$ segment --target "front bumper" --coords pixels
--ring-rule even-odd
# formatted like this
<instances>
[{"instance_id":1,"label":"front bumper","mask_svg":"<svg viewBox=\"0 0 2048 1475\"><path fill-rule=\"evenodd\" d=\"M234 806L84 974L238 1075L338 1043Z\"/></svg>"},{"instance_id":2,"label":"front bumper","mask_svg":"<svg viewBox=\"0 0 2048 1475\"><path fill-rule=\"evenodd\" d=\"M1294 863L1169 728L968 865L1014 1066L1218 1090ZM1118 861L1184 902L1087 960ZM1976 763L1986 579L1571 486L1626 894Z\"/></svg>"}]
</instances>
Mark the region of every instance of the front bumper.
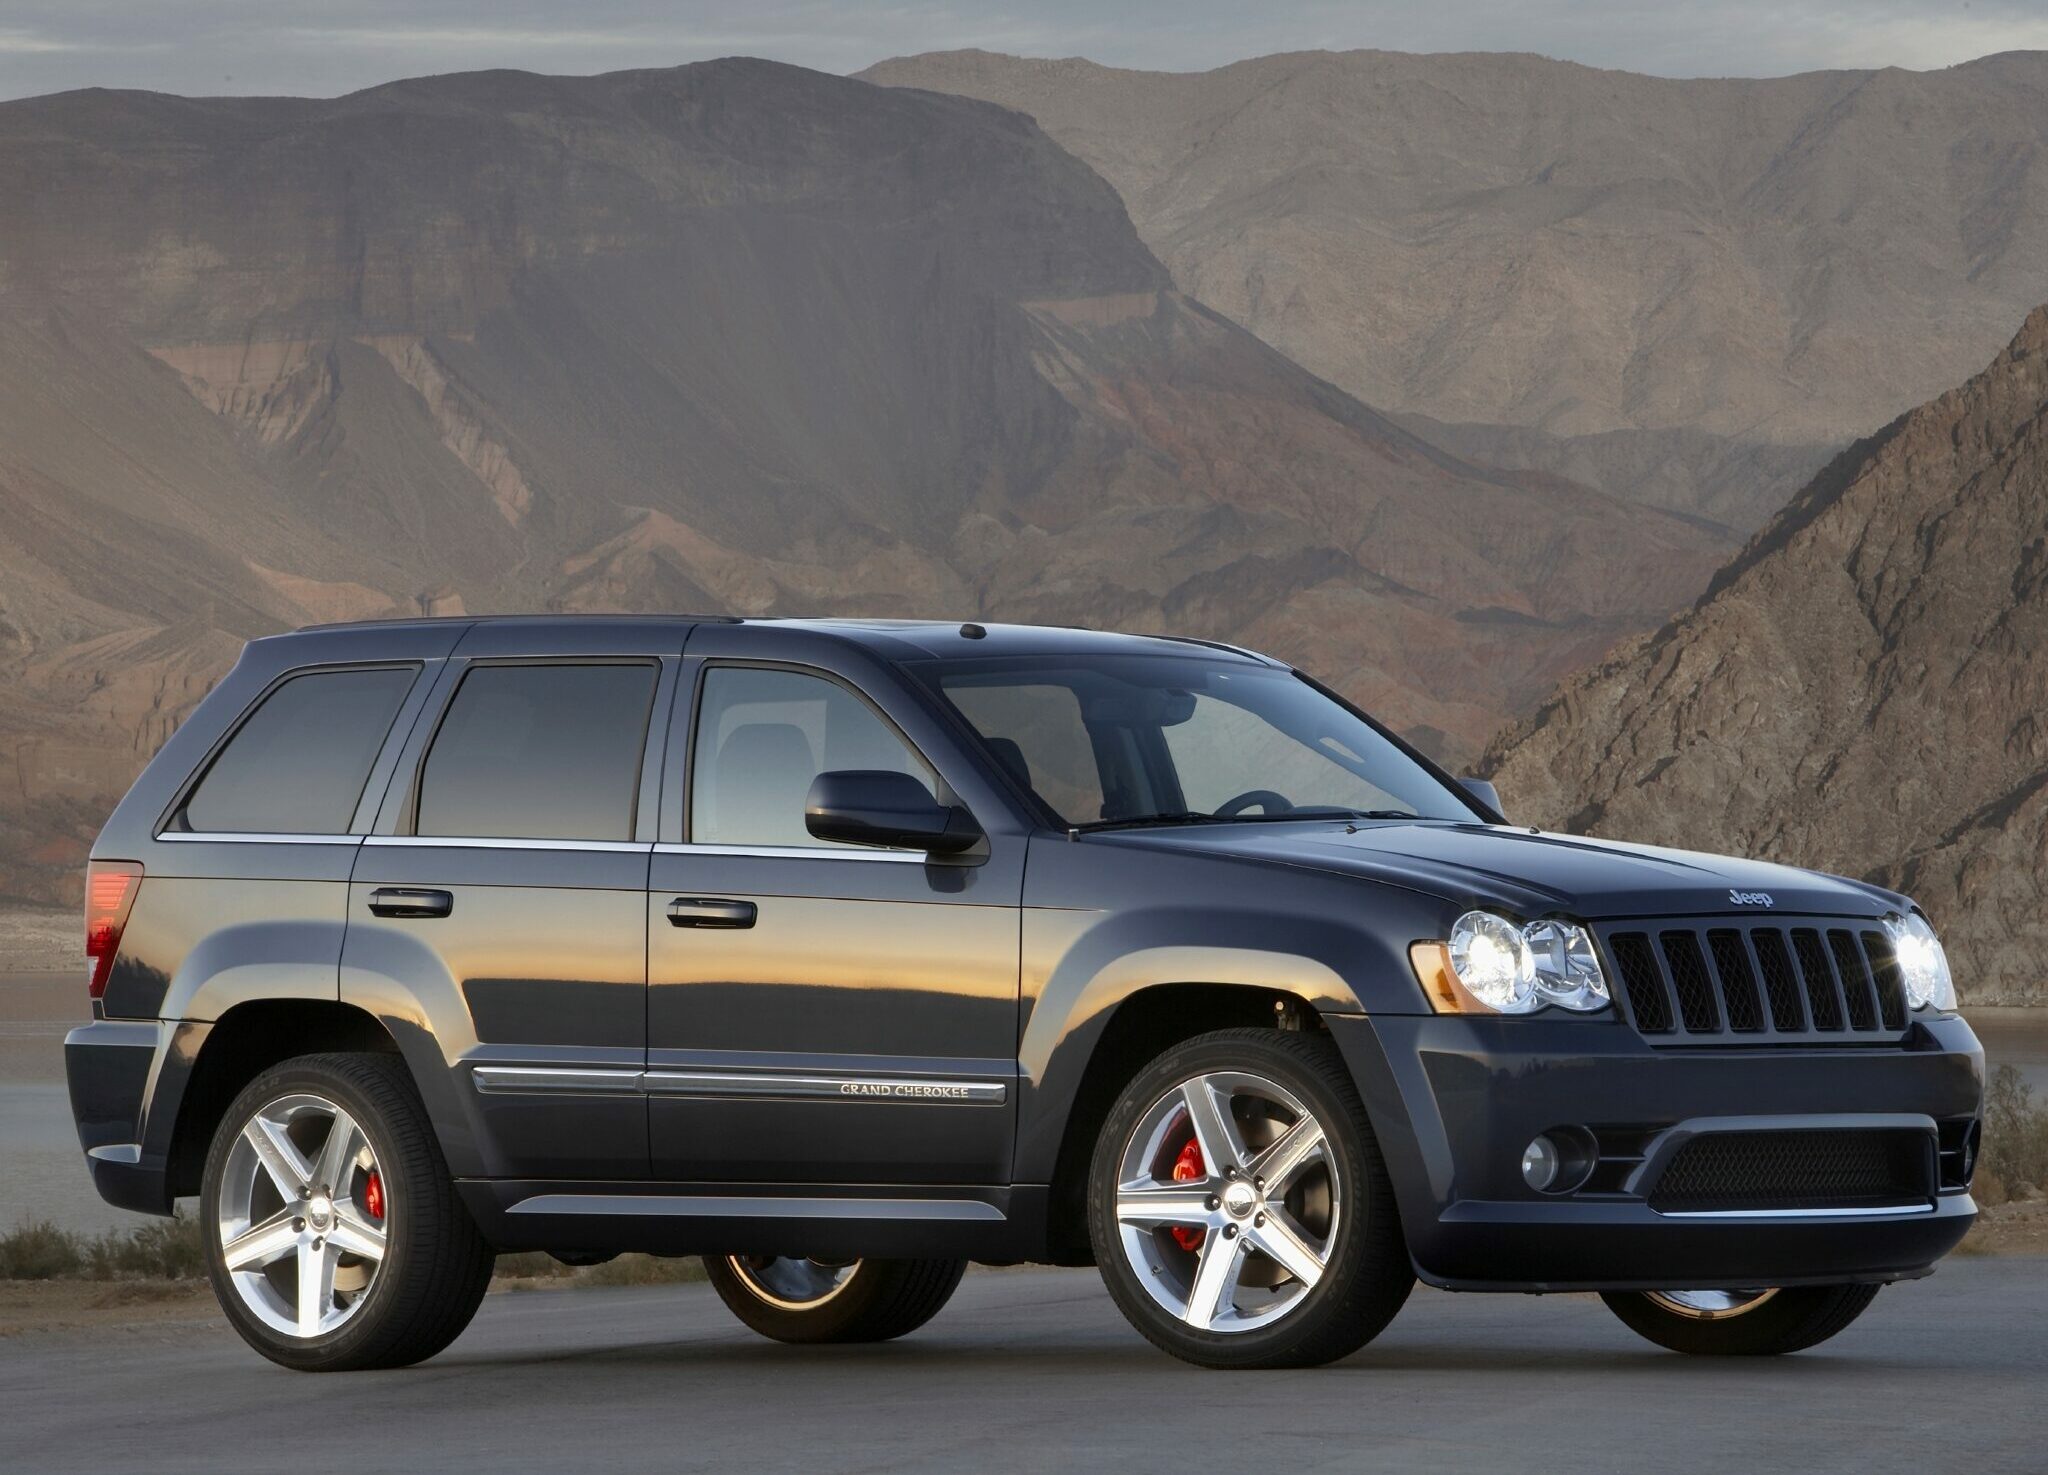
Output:
<instances>
[{"instance_id":1,"label":"front bumper","mask_svg":"<svg viewBox=\"0 0 2048 1475\"><path fill-rule=\"evenodd\" d=\"M1528 1188L1519 1175L1522 1151L1538 1133L1582 1126L1600 1141L1637 1140L1646 1163L1696 1130L1835 1129L1857 1125L1926 1132L1933 1155L1942 1131L1976 1116L1982 1097L1983 1056L1973 1033L1958 1017L1917 1022L1902 1045L1655 1049L1619 1020L1481 1018L1465 1016L1339 1016L1327 1021L1360 1088L1394 1184L1404 1233L1419 1277L1450 1289L1544 1290L1722 1288L1900 1279L1923 1275L1968 1232L1976 1207L1960 1183L1930 1192L1923 1202L1867 1211L1745 1211L1705 1218L1658 1212L1620 1172L1602 1173L1579 1192L1551 1196Z\"/></svg>"}]
</instances>

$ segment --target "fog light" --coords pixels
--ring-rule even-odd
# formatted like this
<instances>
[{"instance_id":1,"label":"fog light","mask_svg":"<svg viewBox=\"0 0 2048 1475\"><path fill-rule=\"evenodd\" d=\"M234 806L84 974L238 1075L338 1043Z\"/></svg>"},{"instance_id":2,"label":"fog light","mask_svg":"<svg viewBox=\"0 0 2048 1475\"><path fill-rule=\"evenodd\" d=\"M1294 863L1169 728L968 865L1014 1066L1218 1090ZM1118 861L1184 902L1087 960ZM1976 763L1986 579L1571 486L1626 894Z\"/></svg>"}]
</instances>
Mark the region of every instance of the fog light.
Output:
<instances>
[{"instance_id":1,"label":"fog light","mask_svg":"<svg viewBox=\"0 0 2048 1475\"><path fill-rule=\"evenodd\" d=\"M1557 1146L1548 1135L1539 1135L1528 1144L1522 1156L1521 1171L1526 1183L1537 1192L1548 1192L1558 1180L1561 1164L1561 1155Z\"/></svg>"}]
</instances>

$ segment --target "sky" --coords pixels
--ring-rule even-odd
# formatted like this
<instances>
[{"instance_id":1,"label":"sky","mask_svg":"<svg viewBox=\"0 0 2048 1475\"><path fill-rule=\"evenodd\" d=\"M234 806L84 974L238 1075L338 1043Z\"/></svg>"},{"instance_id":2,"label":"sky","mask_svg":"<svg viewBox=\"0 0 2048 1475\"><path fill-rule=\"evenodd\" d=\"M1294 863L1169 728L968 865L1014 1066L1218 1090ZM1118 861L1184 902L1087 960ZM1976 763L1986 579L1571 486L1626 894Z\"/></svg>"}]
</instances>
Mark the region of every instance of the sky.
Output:
<instances>
[{"instance_id":1,"label":"sky","mask_svg":"<svg viewBox=\"0 0 2048 1475\"><path fill-rule=\"evenodd\" d=\"M2048 49L2048 0L1263 0L1041 0L1037 3L967 0L860 3L854 0L270 0L0 0L0 99L98 85L189 94L335 95L407 75L501 67L585 74L745 53L845 73L889 56L970 46L1034 56L1084 56L1108 65L1186 71L1279 51L1370 47L1406 51L1530 51L1589 64L1674 76L1766 76L1819 68L1896 66L1933 69L2005 49Z\"/></svg>"}]
</instances>

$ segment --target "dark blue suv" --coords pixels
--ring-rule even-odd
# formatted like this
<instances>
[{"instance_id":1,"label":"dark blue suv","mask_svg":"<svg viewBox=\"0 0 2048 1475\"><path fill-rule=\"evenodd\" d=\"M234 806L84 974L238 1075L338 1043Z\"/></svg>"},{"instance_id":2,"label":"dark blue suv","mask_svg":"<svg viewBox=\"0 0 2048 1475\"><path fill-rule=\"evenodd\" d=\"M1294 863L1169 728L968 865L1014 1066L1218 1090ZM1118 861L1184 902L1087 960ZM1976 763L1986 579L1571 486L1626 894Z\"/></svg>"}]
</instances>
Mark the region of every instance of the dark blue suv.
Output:
<instances>
[{"instance_id":1,"label":"dark blue suv","mask_svg":"<svg viewBox=\"0 0 2048 1475\"><path fill-rule=\"evenodd\" d=\"M1208 1366L1301 1365L1346 1355L1388 1323L1417 1279L1463 1291L1597 1290L1638 1333L1692 1353L1784 1353L1838 1332L1891 1280L1924 1274L1968 1229L1983 1066L1931 927L1908 899L1861 883L1771 865L1540 833L1508 823L1486 784L1456 781L1310 678L1268 658L1204 642L972 624L589 617L409 621L316 629L255 641L122 801L93 850L87 896L93 1020L67 1040L72 1096L91 1173L109 1201L157 1214L196 1194L222 1308L259 1352L294 1368L390 1366L433 1355L468 1323L501 1250L546 1250L579 1264L625 1251L705 1255L720 1294L747 1325L786 1341L873 1340L911 1331L944 1305L968 1261L1097 1264L1120 1307L1161 1348Z\"/></svg>"}]
</instances>

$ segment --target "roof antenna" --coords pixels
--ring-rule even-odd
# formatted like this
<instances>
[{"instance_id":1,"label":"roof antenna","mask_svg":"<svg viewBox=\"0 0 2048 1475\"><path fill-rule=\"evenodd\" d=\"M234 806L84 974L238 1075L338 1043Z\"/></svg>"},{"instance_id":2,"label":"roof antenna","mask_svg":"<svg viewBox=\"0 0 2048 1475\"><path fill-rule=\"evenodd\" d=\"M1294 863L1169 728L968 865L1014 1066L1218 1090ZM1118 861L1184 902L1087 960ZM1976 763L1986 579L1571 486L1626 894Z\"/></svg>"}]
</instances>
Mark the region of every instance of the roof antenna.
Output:
<instances>
[{"instance_id":1,"label":"roof antenna","mask_svg":"<svg viewBox=\"0 0 2048 1475\"><path fill-rule=\"evenodd\" d=\"M987 632L983 626L977 623L968 622L962 624L959 629L959 634L965 638L978 640L986 638Z\"/></svg>"}]
</instances>

